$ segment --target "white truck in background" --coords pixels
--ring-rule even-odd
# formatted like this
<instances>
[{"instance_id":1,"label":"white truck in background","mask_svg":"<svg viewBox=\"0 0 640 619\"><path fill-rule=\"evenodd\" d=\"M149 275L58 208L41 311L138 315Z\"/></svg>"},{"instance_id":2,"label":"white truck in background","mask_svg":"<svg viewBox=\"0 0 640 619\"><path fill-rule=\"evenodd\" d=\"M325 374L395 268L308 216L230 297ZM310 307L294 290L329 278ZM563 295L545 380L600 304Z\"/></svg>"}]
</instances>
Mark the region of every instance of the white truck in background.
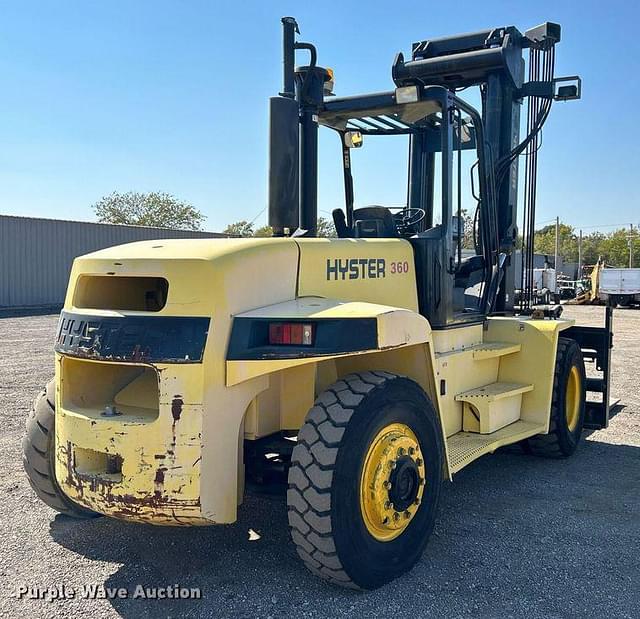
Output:
<instances>
[{"instance_id":1,"label":"white truck in background","mask_svg":"<svg viewBox=\"0 0 640 619\"><path fill-rule=\"evenodd\" d=\"M533 268L533 286L535 301L536 304L549 304L554 303L556 304L560 302L560 297L558 287L556 271L554 268L547 267L543 268Z\"/></svg>"},{"instance_id":2,"label":"white truck in background","mask_svg":"<svg viewBox=\"0 0 640 619\"><path fill-rule=\"evenodd\" d=\"M603 301L613 306L629 306L633 304L640 304L640 268L605 268L600 271L598 297Z\"/></svg>"}]
</instances>

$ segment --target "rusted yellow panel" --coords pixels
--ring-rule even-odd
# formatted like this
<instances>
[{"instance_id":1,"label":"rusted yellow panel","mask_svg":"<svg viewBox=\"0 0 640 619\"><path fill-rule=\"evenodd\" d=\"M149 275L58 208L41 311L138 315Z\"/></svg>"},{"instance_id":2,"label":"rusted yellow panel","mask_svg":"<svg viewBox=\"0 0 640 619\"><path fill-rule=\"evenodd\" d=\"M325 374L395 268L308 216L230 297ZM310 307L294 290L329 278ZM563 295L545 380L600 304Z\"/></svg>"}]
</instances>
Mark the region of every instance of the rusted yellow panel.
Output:
<instances>
[{"instance_id":1,"label":"rusted yellow panel","mask_svg":"<svg viewBox=\"0 0 640 619\"><path fill-rule=\"evenodd\" d=\"M82 366L64 365L58 355L57 380L58 385L56 437L57 445L56 474L65 492L83 505L116 517L162 524L207 524L234 522L242 485L241 443L244 437L243 418L249 403L269 386L266 378L251 379L235 387L225 386L225 355L233 315L253 308L289 300L295 296L298 247L293 239L190 240L140 242L103 250L76 260L72 269L65 310L100 316L140 314L134 311L74 307L74 285L81 274L163 277L169 282L167 304L153 315L211 317L211 323L202 364L159 364L148 366L67 359L71 363L86 363ZM123 459L119 480L108 473L82 476L74 467L74 450L77 446L81 459L93 452ZM135 380L141 380L140 387L151 384L148 371L158 375L158 393L155 411L147 390L135 397L133 391ZM125 414L107 418L100 414L112 403ZM93 389L81 386L86 378L92 378ZM94 461L105 464L105 456L97 455Z\"/></svg>"},{"instance_id":2,"label":"rusted yellow panel","mask_svg":"<svg viewBox=\"0 0 640 619\"><path fill-rule=\"evenodd\" d=\"M99 419L76 412L57 411L56 436L57 451L56 476L65 493L79 503L99 512L127 520L146 521L162 524L207 524L200 511L200 469L202 405L185 405L178 409L162 405L158 419L148 423L135 423L121 417ZM103 470L84 471L78 461L87 449L109 456L121 458L121 475L115 475Z\"/></svg>"}]
</instances>

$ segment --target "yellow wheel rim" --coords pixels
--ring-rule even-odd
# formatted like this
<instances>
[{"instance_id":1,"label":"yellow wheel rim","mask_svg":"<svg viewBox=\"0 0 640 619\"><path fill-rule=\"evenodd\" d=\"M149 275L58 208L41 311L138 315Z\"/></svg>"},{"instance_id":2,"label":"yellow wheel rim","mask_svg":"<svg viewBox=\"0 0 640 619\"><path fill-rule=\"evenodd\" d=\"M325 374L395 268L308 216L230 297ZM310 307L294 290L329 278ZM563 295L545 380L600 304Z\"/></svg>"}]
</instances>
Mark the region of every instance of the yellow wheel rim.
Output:
<instances>
[{"instance_id":1,"label":"yellow wheel rim","mask_svg":"<svg viewBox=\"0 0 640 619\"><path fill-rule=\"evenodd\" d=\"M572 366L567 381L565 400L565 415L568 428L572 433L577 427L580 415L580 407L582 395L582 384L580 372L576 366Z\"/></svg>"},{"instance_id":2,"label":"yellow wheel rim","mask_svg":"<svg viewBox=\"0 0 640 619\"><path fill-rule=\"evenodd\" d=\"M360 501L362 517L368 531L376 540L384 542L395 539L407 528L420 507L426 481L425 466L418 439L411 429L405 424L393 423L383 428L372 441L365 456L360 483Z\"/></svg>"}]
</instances>

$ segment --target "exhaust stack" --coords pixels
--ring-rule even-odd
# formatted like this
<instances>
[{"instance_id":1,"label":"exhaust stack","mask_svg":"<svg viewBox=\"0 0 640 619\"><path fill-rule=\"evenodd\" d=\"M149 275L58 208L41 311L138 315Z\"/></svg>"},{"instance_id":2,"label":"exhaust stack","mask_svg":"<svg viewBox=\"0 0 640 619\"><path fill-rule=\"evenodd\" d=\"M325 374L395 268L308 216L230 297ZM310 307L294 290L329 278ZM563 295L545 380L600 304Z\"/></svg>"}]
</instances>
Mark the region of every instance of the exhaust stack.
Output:
<instances>
[{"instance_id":1,"label":"exhaust stack","mask_svg":"<svg viewBox=\"0 0 640 619\"><path fill-rule=\"evenodd\" d=\"M283 91L276 97L270 98L269 221L276 237L291 234L299 227L307 237L317 236L317 183L318 155L317 136L318 128L317 115L323 104L324 84L331 79L327 70L316 65L317 52L311 43L295 42L295 34L300 32L294 18L285 16L282 20L283 28ZM307 50L311 56L309 65L295 69L295 50Z\"/></svg>"}]
</instances>

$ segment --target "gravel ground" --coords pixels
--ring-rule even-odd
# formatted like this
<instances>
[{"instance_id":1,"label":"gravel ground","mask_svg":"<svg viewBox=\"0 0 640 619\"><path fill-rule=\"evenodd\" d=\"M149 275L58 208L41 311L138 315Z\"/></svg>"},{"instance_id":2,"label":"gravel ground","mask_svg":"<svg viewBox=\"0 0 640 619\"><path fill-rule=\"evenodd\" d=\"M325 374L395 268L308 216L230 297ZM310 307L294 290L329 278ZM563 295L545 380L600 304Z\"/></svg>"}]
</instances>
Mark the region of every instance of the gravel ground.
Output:
<instances>
[{"instance_id":1,"label":"gravel ground","mask_svg":"<svg viewBox=\"0 0 640 619\"><path fill-rule=\"evenodd\" d=\"M34 497L22 472L20 438L33 396L52 374L52 338L57 318L51 315L0 319L0 421L4 429L0 438L0 546L2 555L0 613L2 617L194 617L198 616L267 617L292 616L319 617L365 616L506 617L640 617L640 491L640 395L638 387L640 310L616 310L612 392L623 403L606 431L590 432L574 458L554 462L510 452L484 457L457 475L454 483L445 485L438 524L422 560L409 575L373 593L354 593L327 586L305 571L289 542L283 500L249 498L241 509L239 521L232 526L192 529L169 529L124 523L106 518L88 522L74 521L55 514ZM57 601L18 599L19 586L75 588L78 597L83 586L127 587L132 593L138 584L162 587L176 585L201 588L202 600L76 599ZM603 308L567 307L565 313L585 324L601 324ZM261 536L250 542L250 528Z\"/></svg>"}]
</instances>

